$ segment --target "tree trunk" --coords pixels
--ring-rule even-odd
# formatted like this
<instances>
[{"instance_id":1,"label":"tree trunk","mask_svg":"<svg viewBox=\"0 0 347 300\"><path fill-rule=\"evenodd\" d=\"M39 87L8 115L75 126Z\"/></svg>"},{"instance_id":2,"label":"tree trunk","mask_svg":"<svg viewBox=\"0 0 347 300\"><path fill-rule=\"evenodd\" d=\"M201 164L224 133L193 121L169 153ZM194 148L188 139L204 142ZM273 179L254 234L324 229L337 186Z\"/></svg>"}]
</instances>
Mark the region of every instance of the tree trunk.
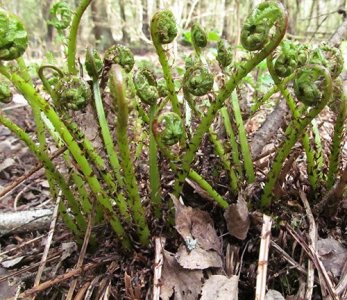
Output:
<instances>
[{"instance_id":1,"label":"tree trunk","mask_svg":"<svg viewBox=\"0 0 347 300\"><path fill-rule=\"evenodd\" d=\"M112 33L107 21L108 20L107 15L106 2L103 0L95 0L91 2L91 8L92 12L91 15L94 25L92 31L94 35L96 43L96 48L99 50L103 50L115 43L113 38Z\"/></svg>"}]
</instances>

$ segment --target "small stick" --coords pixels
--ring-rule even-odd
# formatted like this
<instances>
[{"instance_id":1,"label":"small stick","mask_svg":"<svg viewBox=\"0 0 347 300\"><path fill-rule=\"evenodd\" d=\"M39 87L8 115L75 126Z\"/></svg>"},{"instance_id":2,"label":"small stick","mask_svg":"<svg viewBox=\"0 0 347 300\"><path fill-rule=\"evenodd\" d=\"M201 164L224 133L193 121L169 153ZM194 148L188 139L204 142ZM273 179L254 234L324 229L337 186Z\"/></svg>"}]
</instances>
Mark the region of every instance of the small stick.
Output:
<instances>
[{"instance_id":1,"label":"small stick","mask_svg":"<svg viewBox=\"0 0 347 300\"><path fill-rule=\"evenodd\" d=\"M343 298L343 294L344 292L347 296L347 262L345 262L341 273L340 280L337 285L336 288L336 293L341 296L341 300Z\"/></svg>"},{"instance_id":2,"label":"small stick","mask_svg":"<svg viewBox=\"0 0 347 300\"><path fill-rule=\"evenodd\" d=\"M275 242L271 240L271 245L274 249L276 251L280 254L281 254L284 259L290 264L294 267L300 272L304 275L307 276L308 274L306 270L297 262L286 252ZM318 284L319 282L318 278L316 278L315 276L314 281Z\"/></svg>"},{"instance_id":3,"label":"small stick","mask_svg":"<svg viewBox=\"0 0 347 300\"><path fill-rule=\"evenodd\" d=\"M88 271L96 268L115 259L114 255L113 257L109 257L98 262L89 263L76 269L74 269L64 274L60 275L53 279L42 283L36 287L27 290L19 295L19 298L27 298L32 295L34 295L62 282L63 282L71 278L82 274ZM14 298L11 298L7 300L14 300Z\"/></svg>"},{"instance_id":4,"label":"small stick","mask_svg":"<svg viewBox=\"0 0 347 300\"><path fill-rule=\"evenodd\" d=\"M155 238L155 257L154 268L153 289L153 300L159 300L160 298L160 286L161 288L160 282L162 270L163 262L163 252L166 240L164 237L159 237Z\"/></svg>"},{"instance_id":5,"label":"small stick","mask_svg":"<svg viewBox=\"0 0 347 300\"><path fill-rule=\"evenodd\" d=\"M35 242L43 238L46 235L42 235L40 236L39 236L35 238L25 242L15 247L10 249L3 252L0 252L0 257L2 257L7 254L11 252L17 252L20 248L24 248L23 247Z\"/></svg>"},{"instance_id":6,"label":"small stick","mask_svg":"<svg viewBox=\"0 0 347 300\"><path fill-rule=\"evenodd\" d=\"M263 223L261 235L261 239L259 255L258 266L256 285L256 293L255 300L264 300L265 298L266 286L266 282L268 262L268 258L270 245L271 231L272 222L271 217L264 214L263 217Z\"/></svg>"},{"instance_id":7,"label":"small stick","mask_svg":"<svg viewBox=\"0 0 347 300\"><path fill-rule=\"evenodd\" d=\"M8 279L12 277L15 277L25 273L26 272L33 272L36 268L40 266L40 263L35 263L35 264L28 266L13 272L0 278L0 283L1 283ZM61 258L61 254L63 253L62 249L61 251L59 251L53 256L46 260L49 262L57 260L60 258Z\"/></svg>"},{"instance_id":8,"label":"small stick","mask_svg":"<svg viewBox=\"0 0 347 300\"><path fill-rule=\"evenodd\" d=\"M305 193L303 192L305 191L300 190L299 194L304 206L309 225L309 233L310 247L311 245L314 250L316 250L317 237L317 229L311 209ZM311 260L308 261L307 270L307 283L305 295L305 299L312 299L313 290L314 284L314 268L313 264Z\"/></svg>"},{"instance_id":9,"label":"small stick","mask_svg":"<svg viewBox=\"0 0 347 300\"><path fill-rule=\"evenodd\" d=\"M35 278L34 287L38 286L47 261L48 254L52 240L57 220L58 216L59 208L59 204L61 200L62 194L60 190L57 198L57 202L53 212L52 219L45 246L40 263L40 265Z\"/></svg>"},{"instance_id":10,"label":"small stick","mask_svg":"<svg viewBox=\"0 0 347 300\"><path fill-rule=\"evenodd\" d=\"M328 293L331 298L335 300L339 300L339 298L336 292L329 276L325 268L316 252L312 247L312 246L307 244L302 236L297 233L290 225L286 223L285 226L286 229L301 246L306 253L313 262L318 272L321 279L321 289L326 288L326 291L322 291L322 294L327 293ZM324 286L322 286L322 283L324 283Z\"/></svg>"},{"instance_id":11,"label":"small stick","mask_svg":"<svg viewBox=\"0 0 347 300\"><path fill-rule=\"evenodd\" d=\"M79 257L76 265L76 269L82 267L85 256L89 242L92 230L95 213L95 202L91 213L88 216L88 224L85 235L83 243ZM77 283L77 279L74 279L70 286L67 296L66 295L66 300L70 300L73 299L73 294Z\"/></svg>"}]
</instances>

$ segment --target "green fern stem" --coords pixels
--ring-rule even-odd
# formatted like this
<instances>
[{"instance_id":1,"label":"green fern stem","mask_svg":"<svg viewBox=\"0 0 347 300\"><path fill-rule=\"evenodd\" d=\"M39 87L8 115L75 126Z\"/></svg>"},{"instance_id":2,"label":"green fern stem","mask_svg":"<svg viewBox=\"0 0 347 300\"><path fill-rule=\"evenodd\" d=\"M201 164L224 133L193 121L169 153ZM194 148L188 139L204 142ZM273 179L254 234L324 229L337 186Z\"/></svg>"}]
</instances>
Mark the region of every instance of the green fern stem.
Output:
<instances>
[{"instance_id":1,"label":"green fern stem","mask_svg":"<svg viewBox=\"0 0 347 300\"><path fill-rule=\"evenodd\" d=\"M280 174L283 163L286 158L289 154L292 148L305 131L305 129L311 122L327 104L331 98L332 92L332 81L328 70L321 66L315 65L311 65L312 71L320 73L324 78L325 83L324 90L320 99L316 106L312 107L308 112L305 117L298 118L294 118L288 126L287 130L285 132L285 136L286 138L278 150L273 162L272 166L268 174L268 179L265 185L263 194L261 198L261 206L264 208L270 206L272 198L272 192L275 185ZM299 112L301 116L307 108L305 107Z\"/></svg>"},{"instance_id":2,"label":"green fern stem","mask_svg":"<svg viewBox=\"0 0 347 300\"><path fill-rule=\"evenodd\" d=\"M245 171L248 181L248 183L253 183L255 180L255 173L253 165L253 163L251 155L247 138L247 135L243 121L241 111L239 104L237 95L235 89L232 94L231 101L232 107L237 128L238 128L238 133L241 151L242 153Z\"/></svg>"},{"instance_id":3,"label":"green fern stem","mask_svg":"<svg viewBox=\"0 0 347 300\"><path fill-rule=\"evenodd\" d=\"M78 71L76 67L76 61L77 39L77 35L80 22L83 14L91 2L93 0L81 0L74 14L73 19L71 25L68 41L68 45L67 62L68 72L73 75L77 75Z\"/></svg>"},{"instance_id":4,"label":"green fern stem","mask_svg":"<svg viewBox=\"0 0 347 300\"><path fill-rule=\"evenodd\" d=\"M310 184L313 190L317 190L318 178L318 170L315 163L315 153L314 149L310 146L310 140L306 131L302 138L302 144L304 148L306 154L307 164L307 171ZM298 119L302 117L299 111L296 106L295 101L286 88L285 88L283 83L276 74L273 64L273 58L270 54L267 59L267 64L269 72L276 85L286 101L288 106L292 113L294 119Z\"/></svg>"},{"instance_id":5,"label":"green fern stem","mask_svg":"<svg viewBox=\"0 0 347 300\"><path fill-rule=\"evenodd\" d=\"M331 189L335 183L338 170L340 155L341 150L341 146L343 139L344 134L343 133L344 124L347 117L347 97L344 92L341 96L340 105L339 105L336 119L334 127L334 133L332 139L331 151L329 159L329 168L327 177L327 181L326 185L327 189Z\"/></svg>"},{"instance_id":6,"label":"green fern stem","mask_svg":"<svg viewBox=\"0 0 347 300\"><path fill-rule=\"evenodd\" d=\"M43 85L46 90L50 95L51 96L53 101L56 102L58 101L58 96L56 92L52 87L49 81L45 75L44 72L45 70L49 70L49 69L57 73L60 78L64 76L64 74L58 67L51 65L42 65L38 70L38 75L43 84Z\"/></svg>"},{"instance_id":7,"label":"green fern stem","mask_svg":"<svg viewBox=\"0 0 347 300\"><path fill-rule=\"evenodd\" d=\"M61 189L69 204L76 219L77 227L71 218L67 213L61 214L64 220L71 231L77 236L81 238L81 234L85 231L86 227L86 223L81 213L78 203L75 198L73 194L65 181L64 177L57 171L54 165L45 152L41 151L40 147L36 145L29 135L21 128L8 119L4 114L0 112L0 123L4 125L20 138L37 157L44 166L47 171ZM64 208L63 206L60 208Z\"/></svg>"},{"instance_id":8,"label":"green fern stem","mask_svg":"<svg viewBox=\"0 0 347 300\"><path fill-rule=\"evenodd\" d=\"M220 206L225 209L229 206L229 204L211 185L199 174L195 171L191 169L190 168L188 175L188 177L196 182L214 201ZM170 167L172 171L177 172L178 168L177 165L180 163L176 163L174 162L179 162L179 158L175 157L175 156L169 149L167 145L164 145L162 141L160 140L156 134L153 135L156 139L159 149L169 161Z\"/></svg>"},{"instance_id":9,"label":"green fern stem","mask_svg":"<svg viewBox=\"0 0 347 300\"><path fill-rule=\"evenodd\" d=\"M168 91L168 96L171 102L172 107L173 111L179 115L181 115L181 113L174 82L171 71L165 51L161 45L171 43L177 35L177 30L174 17L171 11L167 10L163 10L158 12L152 17L150 29L152 40L158 56L160 64L161 64Z\"/></svg>"},{"instance_id":10,"label":"green fern stem","mask_svg":"<svg viewBox=\"0 0 347 300\"><path fill-rule=\"evenodd\" d=\"M244 175L243 174L242 165L240 161L239 147L237 142L236 139L234 131L232 127L228 111L226 107L222 107L220 111L221 115L223 119L225 129L228 136L231 147L231 155L233 162L233 163L237 170L237 171L241 181Z\"/></svg>"},{"instance_id":11,"label":"green fern stem","mask_svg":"<svg viewBox=\"0 0 347 300\"><path fill-rule=\"evenodd\" d=\"M252 115L256 113L260 107L270 99L273 95L279 91L278 87L279 86L275 85L264 94L266 95L264 95L251 106L251 113ZM296 74L295 71L294 73L290 75L282 80L282 85L285 86L291 81L293 80Z\"/></svg>"},{"instance_id":12,"label":"green fern stem","mask_svg":"<svg viewBox=\"0 0 347 300\"><path fill-rule=\"evenodd\" d=\"M161 214L162 204L160 189L160 175L158 165L158 159L157 155L158 155L157 143L153 134L152 128L150 128L150 134L149 132L150 137L149 144L149 170L150 192L151 200L154 210L154 214L156 218L160 218ZM150 106L150 115L149 119L151 126L156 115L157 111L157 107L156 103Z\"/></svg>"},{"instance_id":13,"label":"green fern stem","mask_svg":"<svg viewBox=\"0 0 347 300\"><path fill-rule=\"evenodd\" d=\"M124 173L124 180L130 201L129 205L132 212L133 220L135 221L140 241L144 246L147 246L149 242L149 238L150 234L145 215L145 211L142 205L132 161L128 140L128 107L123 84L123 78L121 68L119 65L113 65L110 72L110 84L111 94L115 106L118 110L116 130L117 130L117 137L122 166Z\"/></svg>"},{"instance_id":14,"label":"green fern stem","mask_svg":"<svg viewBox=\"0 0 347 300\"><path fill-rule=\"evenodd\" d=\"M71 134L68 129L53 109L43 98L39 96L34 88L19 76L15 74L10 75L8 72L7 74L14 85L23 95L27 99L39 107L41 111L45 114L61 137L77 163L85 177L93 193L100 204L104 207L106 216L115 232L117 233L125 249L130 249L131 244L118 218L113 211L111 198L110 199L104 195L103 189L84 155L83 154L76 141ZM5 76L7 75L2 72L3 70L0 65L0 70Z\"/></svg>"},{"instance_id":15,"label":"green fern stem","mask_svg":"<svg viewBox=\"0 0 347 300\"><path fill-rule=\"evenodd\" d=\"M318 181L323 183L324 179L324 175L323 171L324 165L324 154L322 142L319 130L318 125L315 119L313 119L311 123L313 136L314 137L315 151L315 159L314 157L315 163L315 168L317 171Z\"/></svg>"},{"instance_id":16,"label":"green fern stem","mask_svg":"<svg viewBox=\"0 0 347 300\"><path fill-rule=\"evenodd\" d=\"M217 155L218 155L227 171L228 171L230 179L230 186L233 192L237 192L238 188L238 185L239 181L233 168L231 165L226 153L224 147L222 143L218 138L217 135L212 128L211 126L209 129L209 138L210 140L213 144ZM196 105L195 105L191 95L184 87L183 89L184 93L184 97L192 111L201 119L203 115Z\"/></svg>"}]
</instances>

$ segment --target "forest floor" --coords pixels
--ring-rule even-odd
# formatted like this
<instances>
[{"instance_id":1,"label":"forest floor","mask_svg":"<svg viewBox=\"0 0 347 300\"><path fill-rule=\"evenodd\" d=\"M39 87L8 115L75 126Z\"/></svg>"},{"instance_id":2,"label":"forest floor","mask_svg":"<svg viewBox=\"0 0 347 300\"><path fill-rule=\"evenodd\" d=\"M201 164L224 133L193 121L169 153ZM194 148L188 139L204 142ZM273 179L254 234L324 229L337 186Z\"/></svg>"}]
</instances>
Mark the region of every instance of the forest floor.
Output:
<instances>
[{"instance_id":1,"label":"forest floor","mask_svg":"<svg viewBox=\"0 0 347 300\"><path fill-rule=\"evenodd\" d=\"M242 202L247 197L251 197L250 222L248 231L242 227L242 213L231 211L234 227L240 221L240 227L235 229L239 238L229 236L222 209L216 206L195 182L187 180L183 192L184 206L175 200L176 216L176 227L168 226L156 221L151 222L152 242L148 250L137 245L131 255L122 253L116 236L107 225L99 225L92 229L93 242L81 259L79 247L66 227L58 220L52 240L48 240L51 216L37 228L24 231L19 228L0 234L0 299L14 298L20 294L19 298L31 299L35 294L37 299L60 299L75 284L73 299L151 299L156 290L152 286L161 287L162 299L168 299L174 292L177 299L235 299L236 294L241 299L254 299L258 265L266 264L268 268L266 282L269 299L306 299L307 293L312 292L312 299L323 299L331 287L344 288L340 299L346 299L347 257L347 199L344 200L338 214L331 218L313 217L309 191L302 151L298 151L283 184L277 187L276 194L277 200L271 212L272 223L271 238L261 233L264 229L264 216L256 210L258 197L262 186L260 181L242 192L234 203ZM41 168L37 168L38 162L25 146L5 128L0 125L0 190L16 182L24 176L24 180L0 198L0 213L19 211L27 212L39 209L54 210L55 204L51 200L48 183ZM227 197L227 175L218 169L220 164L209 141L204 139L195 165L198 171L223 195ZM12 103L1 108L30 134L35 130L29 107L19 97ZM205 250L192 257L187 254L182 242L193 231L195 238L204 240ZM327 150L332 127L331 115L327 111L320 115L319 124L323 141ZM166 161L162 159L163 198L169 202L173 176L168 172ZM144 200L147 196L146 165L138 164L140 185ZM271 160L271 150L269 155L254 162L258 174L265 174ZM267 239L270 250L268 261L261 261L258 253L267 248L260 242ZM259 116L247 125L248 132L254 132L259 126L259 121L263 116ZM160 254L164 256L167 263L161 275L158 272ZM46 256L42 259L45 246L49 241L50 247ZM347 162L347 149L343 150L343 160ZM197 264L207 266L196 271ZM274 143L267 146L268 150L276 147ZM212 274L219 277L214 277L217 282L211 282ZM242 204L233 208L242 211ZM44 262L44 272L39 271ZM161 251L165 239L165 251ZM173 258L180 260L180 266ZM54 161L59 164L59 156ZM312 270L322 268L317 272Z\"/></svg>"}]
</instances>

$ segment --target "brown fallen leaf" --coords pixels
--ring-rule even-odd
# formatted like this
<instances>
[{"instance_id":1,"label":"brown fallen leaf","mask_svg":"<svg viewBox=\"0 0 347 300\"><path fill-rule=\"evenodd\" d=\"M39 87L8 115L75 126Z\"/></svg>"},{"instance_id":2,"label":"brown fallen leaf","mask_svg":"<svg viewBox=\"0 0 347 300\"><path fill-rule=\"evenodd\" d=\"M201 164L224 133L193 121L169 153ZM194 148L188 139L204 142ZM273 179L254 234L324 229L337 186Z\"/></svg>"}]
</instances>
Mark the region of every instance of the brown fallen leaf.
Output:
<instances>
[{"instance_id":1,"label":"brown fallen leaf","mask_svg":"<svg viewBox=\"0 0 347 300\"><path fill-rule=\"evenodd\" d=\"M212 219L208 213L203 211L199 209L195 209L188 207L184 205L176 198L172 196L176 211L175 220L175 227L178 232L184 240L187 246L188 250L193 250L198 246L205 250L214 250L221 255L221 250L222 248L220 239L217 234L214 228Z\"/></svg>"},{"instance_id":2,"label":"brown fallen leaf","mask_svg":"<svg viewBox=\"0 0 347 300\"><path fill-rule=\"evenodd\" d=\"M188 270L181 267L176 260L175 255L165 250L164 249L163 254L164 258L163 265L161 281L161 291L160 295L162 300L168 300L174 294L176 300L193 300L197 299L200 293L203 279L203 274L201 270Z\"/></svg>"},{"instance_id":3,"label":"brown fallen leaf","mask_svg":"<svg viewBox=\"0 0 347 300\"><path fill-rule=\"evenodd\" d=\"M250 224L250 221L248 209L246 202L243 197L240 193L236 204L232 204L226 209L224 213L224 217L226 221L228 230L231 235L243 241L247 236Z\"/></svg>"},{"instance_id":4,"label":"brown fallen leaf","mask_svg":"<svg viewBox=\"0 0 347 300\"><path fill-rule=\"evenodd\" d=\"M206 269L211 267L216 268L220 268L224 265L221 257L216 251L212 250L205 250L199 247L187 252L187 248L183 245L181 245L177 252L175 256L178 262L183 268L188 269Z\"/></svg>"},{"instance_id":5,"label":"brown fallen leaf","mask_svg":"<svg viewBox=\"0 0 347 300\"><path fill-rule=\"evenodd\" d=\"M219 300L238 300L238 285L239 277L235 275L229 278L223 275L211 275L205 283L202 288L202 295L201 300L212 300L210 299Z\"/></svg>"},{"instance_id":6,"label":"brown fallen leaf","mask_svg":"<svg viewBox=\"0 0 347 300\"><path fill-rule=\"evenodd\" d=\"M319 239L317 242L318 255L319 254L323 264L327 271L332 273L335 277L340 277L342 269L347 258L347 251L345 247L339 242L332 238L328 238L324 239Z\"/></svg>"}]
</instances>

